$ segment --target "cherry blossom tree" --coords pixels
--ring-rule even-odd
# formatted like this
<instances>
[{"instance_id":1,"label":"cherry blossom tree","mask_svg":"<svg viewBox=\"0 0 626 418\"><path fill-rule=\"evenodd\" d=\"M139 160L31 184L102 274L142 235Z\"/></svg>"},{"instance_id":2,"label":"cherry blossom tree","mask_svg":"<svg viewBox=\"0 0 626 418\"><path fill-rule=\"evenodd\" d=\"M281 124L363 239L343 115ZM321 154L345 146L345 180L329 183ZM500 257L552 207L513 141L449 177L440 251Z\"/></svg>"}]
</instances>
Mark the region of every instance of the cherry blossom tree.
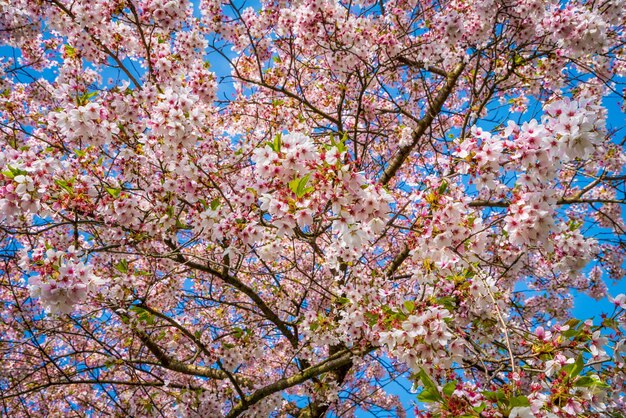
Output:
<instances>
[{"instance_id":1,"label":"cherry blossom tree","mask_svg":"<svg viewBox=\"0 0 626 418\"><path fill-rule=\"evenodd\" d=\"M626 179L624 143L625 7L624 0L358 0L266 0L248 5L227 0L1 0L0 12L0 229L2 236L0 294L0 415L14 417L103 416L138 417L346 417L368 412L376 416L471 417L621 417L625 413L626 297L613 287L624 276ZM607 300L607 313L575 319L571 310L576 293ZM414 409L407 410L386 385L397 378L414 384Z\"/></svg>"}]
</instances>

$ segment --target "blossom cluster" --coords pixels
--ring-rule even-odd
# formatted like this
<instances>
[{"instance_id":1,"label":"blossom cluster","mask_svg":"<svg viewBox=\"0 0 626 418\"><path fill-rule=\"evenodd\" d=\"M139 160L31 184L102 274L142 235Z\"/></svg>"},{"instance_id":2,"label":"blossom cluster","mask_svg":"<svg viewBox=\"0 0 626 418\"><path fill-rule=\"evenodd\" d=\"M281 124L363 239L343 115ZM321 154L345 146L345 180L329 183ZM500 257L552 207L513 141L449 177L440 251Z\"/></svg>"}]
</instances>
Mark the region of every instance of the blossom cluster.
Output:
<instances>
[{"instance_id":1,"label":"blossom cluster","mask_svg":"<svg viewBox=\"0 0 626 418\"><path fill-rule=\"evenodd\" d=\"M93 272L93 266L77 260L74 248L70 247L67 252L53 250L53 249L34 251L30 258L26 254L23 258L22 264L27 265L32 262L37 266L34 270L37 274L28 277L28 287L32 297L39 298L46 311L53 314L71 313L76 305L85 302L89 293L105 282Z\"/></svg>"}]
</instances>

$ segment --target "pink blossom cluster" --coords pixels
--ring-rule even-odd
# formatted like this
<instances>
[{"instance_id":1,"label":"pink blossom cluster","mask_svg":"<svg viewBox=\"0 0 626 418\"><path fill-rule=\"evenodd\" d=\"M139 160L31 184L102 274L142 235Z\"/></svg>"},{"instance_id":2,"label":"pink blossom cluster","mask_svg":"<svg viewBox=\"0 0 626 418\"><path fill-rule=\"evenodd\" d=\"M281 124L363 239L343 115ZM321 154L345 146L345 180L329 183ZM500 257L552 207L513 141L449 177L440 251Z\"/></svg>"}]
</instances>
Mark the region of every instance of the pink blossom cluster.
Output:
<instances>
[{"instance_id":1,"label":"pink blossom cluster","mask_svg":"<svg viewBox=\"0 0 626 418\"><path fill-rule=\"evenodd\" d=\"M70 247L67 252L57 251L52 249L36 251L30 257L26 256L22 259L22 264L27 265L32 261L38 266L35 270L38 274L28 277L28 286L31 296L39 299L47 311L52 314L71 313L76 305L85 302L89 292L95 291L98 286L104 283L102 279L94 274L92 266L79 261L75 258L74 248Z\"/></svg>"}]
</instances>

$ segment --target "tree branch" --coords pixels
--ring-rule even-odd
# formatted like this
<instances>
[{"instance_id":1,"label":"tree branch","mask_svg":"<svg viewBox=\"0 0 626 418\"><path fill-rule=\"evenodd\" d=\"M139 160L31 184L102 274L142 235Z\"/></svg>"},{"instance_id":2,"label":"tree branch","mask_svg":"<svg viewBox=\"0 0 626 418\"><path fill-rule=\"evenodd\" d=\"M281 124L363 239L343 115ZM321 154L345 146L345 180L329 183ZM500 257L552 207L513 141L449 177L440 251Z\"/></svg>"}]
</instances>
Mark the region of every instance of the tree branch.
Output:
<instances>
[{"instance_id":1,"label":"tree branch","mask_svg":"<svg viewBox=\"0 0 626 418\"><path fill-rule=\"evenodd\" d=\"M166 240L165 242L174 252L173 260L192 268L201 271L206 272L219 278L236 289L245 294L250 298L263 313L267 319L271 321L289 341L294 348L298 346L298 340L294 334L272 309L270 309L262 298L254 290L226 272L221 272L207 265L200 264L189 260L183 255L172 241Z\"/></svg>"},{"instance_id":2,"label":"tree branch","mask_svg":"<svg viewBox=\"0 0 626 418\"><path fill-rule=\"evenodd\" d=\"M344 350L333 355L321 363L306 369L299 373L288 378L281 379L256 391L234 406L225 418L232 418L240 416L249 406L253 405L269 395L297 385L319 375L336 369L351 363L352 359L355 355L362 355L374 350L368 347L359 353L356 353L348 350Z\"/></svg>"},{"instance_id":3,"label":"tree branch","mask_svg":"<svg viewBox=\"0 0 626 418\"><path fill-rule=\"evenodd\" d=\"M460 75L465 67L465 63L460 63L447 75L445 86L440 90L432 103L423 118L419 120L417 128L413 133L412 140L410 144L400 148L400 150L388 165L381 177L380 181L384 186L391 180L407 158L438 114L440 113L444 103L452 92Z\"/></svg>"}]
</instances>

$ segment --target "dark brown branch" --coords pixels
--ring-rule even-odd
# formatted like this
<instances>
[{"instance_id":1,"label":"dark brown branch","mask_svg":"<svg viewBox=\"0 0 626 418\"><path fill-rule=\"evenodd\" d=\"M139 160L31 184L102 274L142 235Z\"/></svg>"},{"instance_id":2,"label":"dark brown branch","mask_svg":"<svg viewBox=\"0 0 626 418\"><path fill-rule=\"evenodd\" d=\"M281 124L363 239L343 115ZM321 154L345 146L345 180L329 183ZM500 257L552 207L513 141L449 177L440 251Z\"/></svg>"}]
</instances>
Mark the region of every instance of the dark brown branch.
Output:
<instances>
[{"instance_id":1,"label":"dark brown branch","mask_svg":"<svg viewBox=\"0 0 626 418\"><path fill-rule=\"evenodd\" d=\"M222 272L207 265L200 264L189 260L181 253L174 243L166 240L166 244L175 252L172 259L191 268L208 273L219 278L236 289L245 294L250 298L263 313L267 319L271 321L290 342L293 347L298 347L298 341L296 337L293 333L274 311L268 307L264 300L257 294L255 290L246 285L234 277L229 275L227 271Z\"/></svg>"},{"instance_id":2,"label":"dark brown branch","mask_svg":"<svg viewBox=\"0 0 626 418\"><path fill-rule=\"evenodd\" d=\"M221 371L212 368L187 364L179 361L172 358L159 347L150 337L145 331L131 326L134 332L139 338L144 345L159 361L159 365L170 370L189 375L206 377L213 379L222 380L227 378L227 375ZM123 319L128 322L131 320L126 314L118 314Z\"/></svg>"},{"instance_id":3,"label":"dark brown branch","mask_svg":"<svg viewBox=\"0 0 626 418\"><path fill-rule=\"evenodd\" d=\"M344 350L333 355L324 361L288 378L281 379L254 392L236 405L231 410L226 416L226 418L232 418L240 416L249 406L254 404L266 397L273 394L302 383L324 373L342 368L352 362L352 358L356 355L363 355L372 350L372 348L367 348L359 353L355 353L347 350Z\"/></svg>"},{"instance_id":4,"label":"dark brown branch","mask_svg":"<svg viewBox=\"0 0 626 418\"><path fill-rule=\"evenodd\" d=\"M431 125L435 118L440 112L445 102L452 92L460 75L465 67L465 63L460 63L447 75L445 85L439 92L429 107L423 118L419 120L416 130L413 132L412 141L410 144L400 148L398 153L389 163L382 175L380 181L384 185L388 184L408 157L426 131Z\"/></svg>"},{"instance_id":5,"label":"dark brown branch","mask_svg":"<svg viewBox=\"0 0 626 418\"><path fill-rule=\"evenodd\" d=\"M444 77L448 77L448 73L442 69L436 67L430 66L423 62L419 61L415 61L405 57L399 56L396 59L401 63L408 66L414 67L425 70L425 71L440 75Z\"/></svg>"}]
</instances>

